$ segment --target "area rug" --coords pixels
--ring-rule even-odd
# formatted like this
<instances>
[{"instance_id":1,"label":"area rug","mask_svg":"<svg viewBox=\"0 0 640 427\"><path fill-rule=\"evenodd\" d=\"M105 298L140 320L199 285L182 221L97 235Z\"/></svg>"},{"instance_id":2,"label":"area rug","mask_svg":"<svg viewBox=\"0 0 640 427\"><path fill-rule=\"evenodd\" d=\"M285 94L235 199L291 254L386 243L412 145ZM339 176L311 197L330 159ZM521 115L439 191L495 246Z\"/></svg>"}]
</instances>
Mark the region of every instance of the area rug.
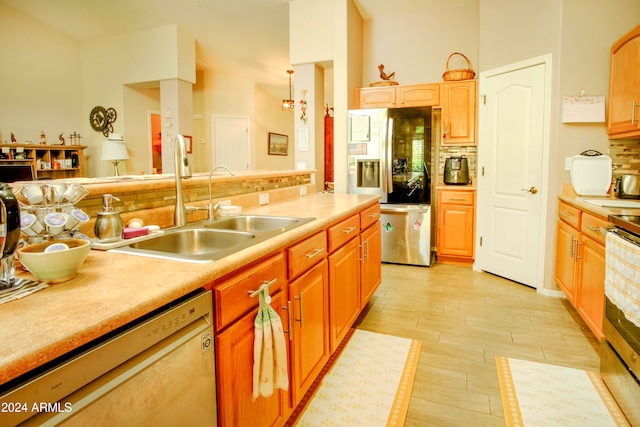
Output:
<instances>
[{"instance_id":1,"label":"area rug","mask_svg":"<svg viewBox=\"0 0 640 427\"><path fill-rule=\"evenodd\" d=\"M531 427L577 426L584 427L631 426L628 422L602 380L599 373L504 357L496 356L496 362L506 426Z\"/></svg>"},{"instance_id":2,"label":"area rug","mask_svg":"<svg viewBox=\"0 0 640 427\"><path fill-rule=\"evenodd\" d=\"M421 346L420 341L387 335L356 329L351 332L349 338L333 365L329 363L325 374L308 394L288 424L303 427L332 426L365 426L369 427L384 426L403 426L407 411L419 358Z\"/></svg>"}]
</instances>

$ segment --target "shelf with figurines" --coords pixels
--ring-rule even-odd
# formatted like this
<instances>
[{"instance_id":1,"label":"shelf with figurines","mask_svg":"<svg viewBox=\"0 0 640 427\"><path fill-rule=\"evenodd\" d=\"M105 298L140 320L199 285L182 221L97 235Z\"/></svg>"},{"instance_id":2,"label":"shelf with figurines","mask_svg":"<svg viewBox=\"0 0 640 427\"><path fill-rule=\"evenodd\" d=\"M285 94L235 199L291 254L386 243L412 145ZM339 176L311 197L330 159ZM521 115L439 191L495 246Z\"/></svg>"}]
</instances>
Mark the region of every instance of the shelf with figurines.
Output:
<instances>
[{"instance_id":1,"label":"shelf with figurines","mask_svg":"<svg viewBox=\"0 0 640 427\"><path fill-rule=\"evenodd\" d=\"M43 131L40 141L35 143L31 141L18 142L14 134L11 134L11 142L0 143L0 167L7 165L32 165L33 179L45 178L50 179L84 177L85 171L84 150L86 146L79 145L81 136L75 132L69 136L72 145L66 145L66 139L60 133L59 142L48 143Z\"/></svg>"}]
</instances>

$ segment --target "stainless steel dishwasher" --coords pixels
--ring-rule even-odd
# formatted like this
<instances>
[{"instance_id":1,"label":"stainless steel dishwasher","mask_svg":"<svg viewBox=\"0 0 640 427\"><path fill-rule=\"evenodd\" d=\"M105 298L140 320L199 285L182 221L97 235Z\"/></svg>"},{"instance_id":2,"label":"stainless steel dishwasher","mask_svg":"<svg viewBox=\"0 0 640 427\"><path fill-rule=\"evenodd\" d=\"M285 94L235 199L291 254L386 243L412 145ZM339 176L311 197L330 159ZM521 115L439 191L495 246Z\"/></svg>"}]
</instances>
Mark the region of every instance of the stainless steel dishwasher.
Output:
<instances>
[{"instance_id":1,"label":"stainless steel dishwasher","mask_svg":"<svg viewBox=\"0 0 640 427\"><path fill-rule=\"evenodd\" d=\"M425 266L429 266L431 262L431 205L423 205L381 204L381 216L382 234L381 238L382 248L382 262Z\"/></svg>"},{"instance_id":2,"label":"stainless steel dishwasher","mask_svg":"<svg viewBox=\"0 0 640 427\"><path fill-rule=\"evenodd\" d=\"M0 395L0 426L24 425L53 426L213 426L217 426L212 300L211 291L197 291L166 306L82 349L7 390Z\"/></svg>"}]
</instances>

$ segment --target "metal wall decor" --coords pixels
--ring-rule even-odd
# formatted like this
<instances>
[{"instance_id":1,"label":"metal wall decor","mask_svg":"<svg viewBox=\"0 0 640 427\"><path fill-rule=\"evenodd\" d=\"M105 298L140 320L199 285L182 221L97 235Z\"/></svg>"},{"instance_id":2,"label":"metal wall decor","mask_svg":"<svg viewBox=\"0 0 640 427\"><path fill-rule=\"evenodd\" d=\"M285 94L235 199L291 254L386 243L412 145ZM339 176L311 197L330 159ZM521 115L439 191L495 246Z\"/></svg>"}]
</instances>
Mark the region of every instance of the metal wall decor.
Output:
<instances>
[{"instance_id":1,"label":"metal wall decor","mask_svg":"<svg viewBox=\"0 0 640 427\"><path fill-rule=\"evenodd\" d=\"M95 131L100 132L107 138L113 131L113 122L115 122L117 118L117 111L113 108L105 108L100 106L96 106L91 110L90 117L90 122L91 126Z\"/></svg>"}]
</instances>

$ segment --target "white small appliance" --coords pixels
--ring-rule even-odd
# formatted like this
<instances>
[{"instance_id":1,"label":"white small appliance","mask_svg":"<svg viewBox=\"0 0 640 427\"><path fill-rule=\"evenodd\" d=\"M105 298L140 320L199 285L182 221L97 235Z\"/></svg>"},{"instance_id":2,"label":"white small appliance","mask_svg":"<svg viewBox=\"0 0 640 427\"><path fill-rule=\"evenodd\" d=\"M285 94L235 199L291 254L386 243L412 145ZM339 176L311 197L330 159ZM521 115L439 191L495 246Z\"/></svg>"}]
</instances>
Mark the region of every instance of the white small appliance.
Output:
<instances>
[{"instance_id":1,"label":"white small appliance","mask_svg":"<svg viewBox=\"0 0 640 427\"><path fill-rule=\"evenodd\" d=\"M612 161L610 157L598 152L594 150L587 150L579 155L573 156L570 160L570 171L571 183L576 193L582 196L607 196L612 182Z\"/></svg>"}]
</instances>

